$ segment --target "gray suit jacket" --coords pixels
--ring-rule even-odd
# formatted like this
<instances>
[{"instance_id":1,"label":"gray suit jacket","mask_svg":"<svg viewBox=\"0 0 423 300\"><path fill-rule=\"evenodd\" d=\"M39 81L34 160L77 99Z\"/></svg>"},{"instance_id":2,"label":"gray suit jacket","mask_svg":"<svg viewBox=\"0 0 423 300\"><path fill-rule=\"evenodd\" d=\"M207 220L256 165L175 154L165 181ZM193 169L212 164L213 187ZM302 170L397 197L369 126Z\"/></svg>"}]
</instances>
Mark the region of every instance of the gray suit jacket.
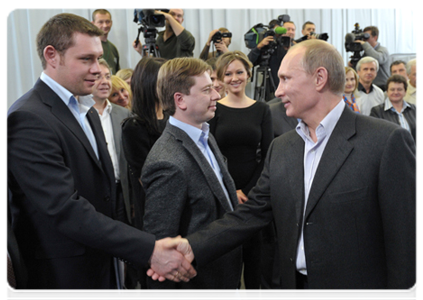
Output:
<instances>
[{"instance_id":1,"label":"gray suit jacket","mask_svg":"<svg viewBox=\"0 0 423 300\"><path fill-rule=\"evenodd\" d=\"M156 234L156 238L173 237L178 235L185 236L195 232L205 227L213 221L222 217L226 212L231 211L230 205L212 168L198 147L184 131L168 123L161 136L156 142L149 153L143 168L141 178L146 194L144 222L144 231ZM156 282L150 282L149 287L154 288L185 288L208 289L238 288L241 272L241 247L237 248L217 259L212 263L197 268L198 275L188 283ZM209 135L209 146L215 155L220 167L225 185L230 196L230 200L233 207L237 206L237 199L235 185L227 170L225 161L213 137Z\"/></svg>"},{"instance_id":2,"label":"gray suit jacket","mask_svg":"<svg viewBox=\"0 0 423 300\"><path fill-rule=\"evenodd\" d=\"M128 220L131 220L131 211L129 195L129 188L128 173L127 162L125 158L124 152L122 148L122 122L131 115L129 110L118 105L112 104L111 118L117 156L119 160L120 179L122 187L124 201L125 203L125 208Z\"/></svg>"},{"instance_id":3,"label":"gray suit jacket","mask_svg":"<svg viewBox=\"0 0 423 300\"><path fill-rule=\"evenodd\" d=\"M274 219L277 229L282 289L296 289L296 253L302 225L304 223L304 239L309 288L340 289L411 288L415 283L416 260L415 159L415 146L412 137L406 130L388 122L357 114L346 107L326 146L312 184L304 217L304 140L293 130L275 139L269 150L262 175L254 189L250 192L248 201L207 228L187 237L196 256L196 262L200 266L240 244L252 234Z\"/></svg>"}]
</instances>

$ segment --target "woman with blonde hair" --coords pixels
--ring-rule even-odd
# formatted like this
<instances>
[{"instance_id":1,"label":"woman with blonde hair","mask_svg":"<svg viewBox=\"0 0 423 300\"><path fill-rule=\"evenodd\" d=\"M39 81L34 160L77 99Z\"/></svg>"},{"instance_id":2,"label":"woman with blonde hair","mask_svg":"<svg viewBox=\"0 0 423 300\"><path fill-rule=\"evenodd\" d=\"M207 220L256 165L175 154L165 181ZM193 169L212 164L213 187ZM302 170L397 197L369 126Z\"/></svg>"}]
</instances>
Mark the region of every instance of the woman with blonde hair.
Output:
<instances>
[{"instance_id":1,"label":"woman with blonde hair","mask_svg":"<svg viewBox=\"0 0 423 300\"><path fill-rule=\"evenodd\" d=\"M132 95L131 89L129 85L122 79L116 75L112 75L111 77L112 85L112 89L109 97L108 100L115 104L119 105L128 109L131 109Z\"/></svg>"},{"instance_id":2,"label":"woman with blonde hair","mask_svg":"<svg viewBox=\"0 0 423 300\"><path fill-rule=\"evenodd\" d=\"M131 78L133 74L133 69L129 68L124 68L126 69L122 69L117 72L116 75L117 76L124 80L130 87L131 85Z\"/></svg>"},{"instance_id":3,"label":"woman with blonde hair","mask_svg":"<svg viewBox=\"0 0 423 300\"><path fill-rule=\"evenodd\" d=\"M356 102L358 95L357 90L359 82L357 73L356 72L353 68L349 67L345 67L346 79L344 92L343 97L343 99L347 106L357 113L360 113L358 106Z\"/></svg>"}]
</instances>

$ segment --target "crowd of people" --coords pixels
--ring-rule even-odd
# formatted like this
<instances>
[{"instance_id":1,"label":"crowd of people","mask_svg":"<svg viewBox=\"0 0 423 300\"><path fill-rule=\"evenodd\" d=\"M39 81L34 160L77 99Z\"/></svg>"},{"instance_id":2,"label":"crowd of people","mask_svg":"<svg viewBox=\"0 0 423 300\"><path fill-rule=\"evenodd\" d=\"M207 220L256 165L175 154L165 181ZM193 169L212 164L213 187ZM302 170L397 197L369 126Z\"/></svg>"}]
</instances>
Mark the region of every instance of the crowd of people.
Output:
<instances>
[{"instance_id":1,"label":"crowd of people","mask_svg":"<svg viewBox=\"0 0 423 300\"><path fill-rule=\"evenodd\" d=\"M230 49L231 37L215 40L216 33L229 33L224 27L212 31L199 58L192 58L196 40L183 25L183 9L156 12L165 16L166 28L158 34L157 45L162 57L148 54L140 41L134 41L133 47L142 56L134 68L120 69L118 49L107 38L112 26L112 16L105 8L93 11L91 22L74 14L58 14L46 22L37 35L37 49L44 69L34 88L15 102L8 111L8 251L16 277L14 288L44 289L240 289L242 284L247 289L407 289L414 286L416 273L416 181L415 162L416 118L416 60L390 62L388 50L379 43L377 26L365 27L369 39L356 41L363 46L363 55L356 65L346 62L331 44L315 37L315 24L307 21L302 28L303 40L295 40L295 22L272 21L269 28L283 26L287 33L265 37L248 54ZM267 92L265 101L251 98L246 91L264 48L275 41L277 48L268 61L276 88ZM288 45L280 43L281 35L289 39Z\"/></svg>"}]
</instances>

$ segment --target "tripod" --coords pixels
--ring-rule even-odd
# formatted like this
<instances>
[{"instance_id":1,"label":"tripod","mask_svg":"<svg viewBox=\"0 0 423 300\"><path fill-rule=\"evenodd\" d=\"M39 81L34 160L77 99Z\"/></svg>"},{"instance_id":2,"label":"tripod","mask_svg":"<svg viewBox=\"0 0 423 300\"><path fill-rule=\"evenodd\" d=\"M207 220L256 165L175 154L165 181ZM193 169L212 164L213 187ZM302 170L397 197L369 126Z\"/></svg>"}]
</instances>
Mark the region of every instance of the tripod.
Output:
<instances>
[{"instance_id":1,"label":"tripod","mask_svg":"<svg viewBox=\"0 0 423 300\"><path fill-rule=\"evenodd\" d=\"M269 94L276 92L276 87L273 78L271 74L271 70L269 66L269 62L270 54L263 54L261 62L256 70L257 74L262 74L262 79L260 83L257 75L255 86L254 97L255 100L260 101L266 102L266 101L270 100Z\"/></svg>"},{"instance_id":2,"label":"tripod","mask_svg":"<svg viewBox=\"0 0 423 300\"><path fill-rule=\"evenodd\" d=\"M145 43L142 48L142 57L147 56L145 55L149 56L160 57L160 54L158 46L156 44L156 35L157 31L156 28L148 28L144 29L144 27L139 27L138 31L138 35L136 41L139 42L139 37L141 32L143 32L144 40L145 38Z\"/></svg>"}]
</instances>

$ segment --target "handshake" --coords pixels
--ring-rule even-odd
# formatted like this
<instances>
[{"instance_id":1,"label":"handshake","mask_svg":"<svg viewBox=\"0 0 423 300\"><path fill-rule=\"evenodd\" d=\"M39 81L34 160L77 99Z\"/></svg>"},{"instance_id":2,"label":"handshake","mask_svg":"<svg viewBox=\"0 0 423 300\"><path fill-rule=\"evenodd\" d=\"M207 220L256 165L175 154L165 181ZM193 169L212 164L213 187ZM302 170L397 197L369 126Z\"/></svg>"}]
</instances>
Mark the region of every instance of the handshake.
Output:
<instances>
[{"instance_id":1,"label":"handshake","mask_svg":"<svg viewBox=\"0 0 423 300\"><path fill-rule=\"evenodd\" d=\"M191 264L194 258L194 254L187 240L180 236L173 238L166 238L156 241L155 246L150 261L150 268L146 274L154 280L164 281L166 279L176 282L182 281L187 282L198 274Z\"/></svg>"}]
</instances>

